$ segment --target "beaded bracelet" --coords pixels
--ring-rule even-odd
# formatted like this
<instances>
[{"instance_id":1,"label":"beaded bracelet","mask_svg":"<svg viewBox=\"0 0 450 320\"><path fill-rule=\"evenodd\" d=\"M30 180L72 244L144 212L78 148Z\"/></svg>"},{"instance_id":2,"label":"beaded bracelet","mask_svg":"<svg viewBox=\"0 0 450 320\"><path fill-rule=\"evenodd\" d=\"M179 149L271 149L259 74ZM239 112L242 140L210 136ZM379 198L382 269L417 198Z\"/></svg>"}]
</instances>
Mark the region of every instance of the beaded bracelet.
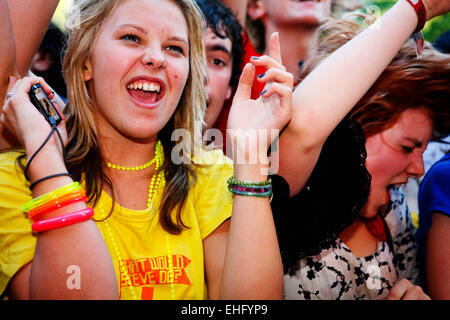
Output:
<instances>
[{"instance_id":1,"label":"beaded bracelet","mask_svg":"<svg viewBox=\"0 0 450 320\"><path fill-rule=\"evenodd\" d=\"M82 188L79 184L78 182L72 182L45 194L33 199L25 204L24 207L24 212L28 212L30 210L38 207L47 202L53 200L51 199L56 199L65 195L75 190L81 189Z\"/></svg>"},{"instance_id":2,"label":"beaded bracelet","mask_svg":"<svg viewBox=\"0 0 450 320\"><path fill-rule=\"evenodd\" d=\"M272 186L270 177L267 182L252 182L250 183L237 181L234 177L230 177L227 182L228 186L228 190L234 194L246 196L266 197L270 197L272 194Z\"/></svg>"},{"instance_id":3,"label":"beaded bracelet","mask_svg":"<svg viewBox=\"0 0 450 320\"><path fill-rule=\"evenodd\" d=\"M94 212L93 208L84 208L86 209L79 210L74 212L59 216L35 222L32 225L32 230L35 232L40 232L45 231L52 230L70 225L88 220L93 216Z\"/></svg>"}]
</instances>

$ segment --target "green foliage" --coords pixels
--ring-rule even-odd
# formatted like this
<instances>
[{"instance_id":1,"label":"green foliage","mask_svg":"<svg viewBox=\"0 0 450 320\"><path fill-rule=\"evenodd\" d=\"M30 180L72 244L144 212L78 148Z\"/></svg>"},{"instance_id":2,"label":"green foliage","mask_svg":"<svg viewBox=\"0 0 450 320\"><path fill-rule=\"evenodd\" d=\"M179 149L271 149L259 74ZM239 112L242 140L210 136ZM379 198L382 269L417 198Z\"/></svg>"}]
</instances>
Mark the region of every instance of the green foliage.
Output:
<instances>
[{"instance_id":1,"label":"green foliage","mask_svg":"<svg viewBox=\"0 0 450 320\"><path fill-rule=\"evenodd\" d=\"M424 36L427 41L433 42L441 35L446 32L450 30L450 13L444 14L446 15L436 17L433 19L427 22L423 30ZM382 13L383 13L393 6L397 0L370 0L368 1L364 1L364 6L375 5L379 7Z\"/></svg>"}]
</instances>

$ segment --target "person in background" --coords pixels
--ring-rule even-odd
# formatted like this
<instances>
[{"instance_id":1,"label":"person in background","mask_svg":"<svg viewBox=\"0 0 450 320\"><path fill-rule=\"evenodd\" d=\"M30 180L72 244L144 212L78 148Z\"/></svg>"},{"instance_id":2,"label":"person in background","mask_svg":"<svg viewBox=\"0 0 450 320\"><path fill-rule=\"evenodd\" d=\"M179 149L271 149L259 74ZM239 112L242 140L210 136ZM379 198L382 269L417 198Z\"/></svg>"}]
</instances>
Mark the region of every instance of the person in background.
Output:
<instances>
[{"instance_id":1,"label":"person in background","mask_svg":"<svg viewBox=\"0 0 450 320\"><path fill-rule=\"evenodd\" d=\"M442 143L436 142L432 142L424 152L424 164L426 174L420 183L418 195L419 215L419 225L416 234L416 241L418 250L422 285L431 298L436 299L450 300L450 267L449 263L450 249L449 245L450 241L450 205L450 135L445 138L441 139ZM442 53L450 53L450 30L439 37L432 45Z\"/></svg>"},{"instance_id":2,"label":"person in background","mask_svg":"<svg viewBox=\"0 0 450 320\"><path fill-rule=\"evenodd\" d=\"M35 75L44 78L51 88L61 97L65 99L66 97L66 86L63 78L62 71L63 50L66 44L66 36L55 24L51 23L48 28L36 54L33 56L30 67L30 71Z\"/></svg>"},{"instance_id":3,"label":"person in background","mask_svg":"<svg viewBox=\"0 0 450 320\"><path fill-rule=\"evenodd\" d=\"M269 48L266 44L272 32L279 32L282 43L282 60L288 72L292 73L296 80L305 60L312 55L319 38L318 28L325 18L329 16L331 11L344 10L343 1L337 0L308 1L272 0L223 0L235 13L238 20L245 28L244 37L244 63L250 61L252 57L257 57L267 53ZM266 71L264 67L256 66L255 79L252 89L252 98L257 99L265 87L266 82L261 79ZM220 129L225 137L230 104L228 103L223 108L214 127ZM349 8L356 9L356 2L352 2ZM223 149L226 150L227 143L225 139Z\"/></svg>"},{"instance_id":4,"label":"person in background","mask_svg":"<svg viewBox=\"0 0 450 320\"><path fill-rule=\"evenodd\" d=\"M285 270L285 299L369 299L373 298L408 299L428 298L415 283L417 274L414 251L413 229L403 195L396 187L406 182L408 178L423 175L422 153L434 133L447 134L449 119L448 101L449 87L449 58L426 47L423 59L417 59L413 42L402 46L417 26L418 14L407 1L400 1L373 25L361 32L357 23L347 21L329 25L324 30L326 35L315 56L305 64L305 73L293 94L293 117L279 138L280 159L278 175L286 179L283 190L284 198L276 200L277 190L274 180L274 198L272 203ZM422 1L427 10L427 19L450 10L449 4L435 1ZM372 62L355 68L354 63L364 57ZM346 122L347 136L334 128ZM319 82L321 89L312 96L308 95ZM394 211L385 217L391 202ZM330 279L337 279L330 284Z\"/></svg>"},{"instance_id":5,"label":"person in background","mask_svg":"<svg viewBox=\"0 0 450 320\"><path fill-rule=\"evenodd\" d=\"M419 227L416 233L416 238L419 256L422 284L426 291L432 299L450 300L450 266L448 257L450 256L450 150L429 169L421 183L419 190Z\"/></svg>"},{"instance_id":6,"label":"person in background","mask_svg":"<svg viewBox=\"0 0 450 320\"><path fill-rule=\"evenodd\" d=\"M426 173L434 163L443 157L450 149L450 136L445 137L435 137L428 145L423 155L424 169ZM419 211L418 194L420 185L423 177L411 178L403 188L411 213L415 229L417 230L419 226ZM434 48L443 53L450 54L450 30L436 39L433 44Z\"/></svg>"},{"instance_id":7,"label":"person in background","mask_svg":"<svg viewBox=\"0 0 450 320\"><path fill-rule=\"evenodd\" d=\"M424 160L425 172L427 172L430 167L443 156L450 151L450 136L445 137L440 137L439 141L431 141L424 153ZM435 40L433 44L434 48L443 53L450 54L450 31L447 31Z\"/></svg>"},{"instance_id":8,"label":"person in background","mask_svg":"<svg viewBox=\"0 0 450 320\"><path fill-rule=\"evenodd\" d=\"M252 27L249 30L251 34L252 42L257 52L264 54L268 49L266 45L268 38L272 32L279 32L283 50L282 55L282 59L288 71L297 79L299 75L304 61L310 57L318 43L319 37L319 27L326 17L330 16L331 10L332 0L310 1L270 0L249 0L248 3L247 13Z\"/></svg>"},{"instance_id":9,"label":"person in background","mask_svg":"<svg viewBox=\"0 0 450 320\"><path fill-rule=\"evenodd\" d=\"M233 91L237 84L241 71L243 51L242 28L231 10L220 1L212 0L196 0L197 4L205 17L206 23L204 30L204 43L207 62L207 79L206 83L207 99L207 108L205 114L205 131L213 127L226 101L231 99Z\"/></svg>"}]
</instances>

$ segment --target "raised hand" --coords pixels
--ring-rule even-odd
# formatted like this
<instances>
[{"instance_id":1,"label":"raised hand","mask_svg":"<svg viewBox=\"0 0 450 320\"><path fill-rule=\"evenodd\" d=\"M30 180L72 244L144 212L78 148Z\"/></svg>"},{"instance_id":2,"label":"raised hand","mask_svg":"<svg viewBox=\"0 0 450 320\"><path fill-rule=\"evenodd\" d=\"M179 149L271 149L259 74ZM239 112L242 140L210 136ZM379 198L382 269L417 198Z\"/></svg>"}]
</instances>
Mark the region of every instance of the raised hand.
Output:
<instances>
[{"instance_id":1,"label":"raised hand","mask_svg":"<svg viewBox=\"0 0 450 320\"><path fill-rule=\"evenodd\" d=\"M292 103L293 75L287 72L282 64L281 59L279 39L279 35L275 33L271 35L269 55L258 57L254 57L243 69L228 120L228 127L227 133L233 145L233 150L237 149L245 150L244 154L247 155L252 152L256 152L265 153L270 145L276 137L273 132L280 132L290 119L292 111ZM258 81L267 82L266 86L259 98L255 100L250 99L251 90L255 74L255 70L254 66L264 66L268 70L264 74L259 76ZM257 139L249 139L250 135L256 135ZM243 139L242 135L248 134L247 139Z\"/></svg>"},{"instance_id":2,"label":"raised hand","mask_svg":"<svg viewBox=\"0 0 450 320\"><path fill-rule=\"evenodd\" d=\"M435 17L446 13L450 11L450 1L448 0L423 0L423 2L426 8L427 14L427 20L429 20Z\"/></svg>"},{"instance_id":3,"label":"raised hand","mask_svg":"<svg viewBox=\"0 0 450 320\"><path fill-rule=\"evenodd\" d=\"M49 124L41 114L30 101L28 94L32 85L39 83L43 88L51 100L54 96L53 92L41 77L28 77L18 80L12 77L8 89L8 96L2 109L1 122L7 129L17 137L20 142L26 149L27 153L34 152L44 141L48 135L51 129ZM61 112L58 105L54 103L62 117L63 121L57 126L65 145L67 142L67 135L65 127L64 115ZM49 144L59 144L55 136L50 139Z\"/></svg>"}]
</instances>

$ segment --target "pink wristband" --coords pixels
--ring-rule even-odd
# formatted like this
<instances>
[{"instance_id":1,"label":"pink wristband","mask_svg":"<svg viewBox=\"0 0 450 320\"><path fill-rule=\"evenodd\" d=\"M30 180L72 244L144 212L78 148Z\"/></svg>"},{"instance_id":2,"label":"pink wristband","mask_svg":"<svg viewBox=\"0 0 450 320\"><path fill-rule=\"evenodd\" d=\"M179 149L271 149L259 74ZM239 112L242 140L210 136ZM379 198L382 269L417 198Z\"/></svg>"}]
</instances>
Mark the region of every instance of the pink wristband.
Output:
<instances>
[{"instance_id":1,"label":"pink wristband","mask_svg":"<svg viewBox=\"0 0 450 320\"><path fill-rule=\"evenodd\" d=\"M59 216L43 220L37 221L32 224L32 230L35 232L39 232L51 230L63 227L77 223L85 221L89 219L93 216L94 212L93 208L84 208L86 209L79 210L74 212Z\"/></svg>"}]
</instances>

